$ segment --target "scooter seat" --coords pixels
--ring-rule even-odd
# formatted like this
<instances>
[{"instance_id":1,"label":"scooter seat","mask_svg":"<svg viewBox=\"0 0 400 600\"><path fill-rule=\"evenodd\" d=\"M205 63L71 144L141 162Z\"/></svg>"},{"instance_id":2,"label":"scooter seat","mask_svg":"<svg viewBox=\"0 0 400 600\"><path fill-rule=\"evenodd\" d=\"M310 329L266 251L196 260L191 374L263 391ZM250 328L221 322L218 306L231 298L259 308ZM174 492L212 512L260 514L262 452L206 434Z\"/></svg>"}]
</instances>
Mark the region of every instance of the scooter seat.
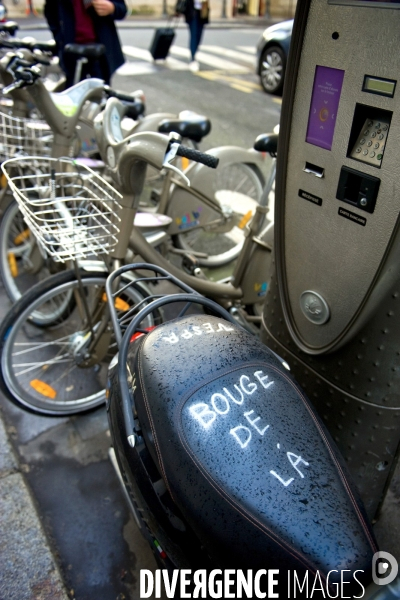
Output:
<instances>
[{"instance_id":1,"label":"scooter seat","mask_svg":"<svg viewBox=\"0 0 400 600\"><path fill-rule=\"evenodd\" d=\"M239 327L212 316L192 315L159 326L146 336L138 349L132 344L131 366L136 374L135 403L144 440L174 501L214 563L223 568L249 569L280 568L284 571L284 587L287 591L287 570L296 570L297 574L319 572L323 582L330 570L329 582L340 582L340 570L364 570L364 581L369 580L372 557L376 549L373 533L336 447L304 394L280 360L262 343ZM361 571L356 577L362 580Z\"/></svg>"},{"instance_id":2,"label":"scooter seat","mask_svg":"<svg viewBox=\"0 0 400 600\"><path fill-rule=\"evenodd\" d=\"M211 121L206 117L190 111L182 111L179 115L179 119L165 119L159 124L158 131L165 134L173 132L177 133L182 136L196 142L200 142L211 130Z\"/></svg>"},{"instance_id":3,"label":"scooter seat","mask_svg":"<svg viewBox=\"0 0 400 600\"><path fill-rule=\"evenodd\" d=\"M268 133L266 134L262 134L257 137L255 141L253 146L256 151L269 153L272 155L277 155L278 138L278 134L272 133Z\"/></svg>"},{"instance_id":4,"label":"scooter seat","mask_svg":"<svg viewBox=\"0 0 400 600\"><path fill-rule=\"evenodd\" d=\"M78 57L85 58L97 59L104 55L106 51L105 45L101 44L78 44L73 43L65 45L64 52Z\"/></svg>"}]
</instances>

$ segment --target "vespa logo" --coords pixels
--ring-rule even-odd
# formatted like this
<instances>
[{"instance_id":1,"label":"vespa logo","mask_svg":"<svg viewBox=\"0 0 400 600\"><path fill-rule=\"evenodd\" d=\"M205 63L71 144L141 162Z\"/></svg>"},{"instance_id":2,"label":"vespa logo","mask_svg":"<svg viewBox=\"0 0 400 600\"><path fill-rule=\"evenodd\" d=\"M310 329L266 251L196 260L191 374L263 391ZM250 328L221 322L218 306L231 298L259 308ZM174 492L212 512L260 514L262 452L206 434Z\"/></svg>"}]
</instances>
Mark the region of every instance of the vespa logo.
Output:
<instances>
[{"instance_id":1,"label":"vespa logo","mask_svg":"<svg viewBox=\"0 0 400 600\"><path fill-rule=\"evenodd\" d=\"M387 552L383 551L375 553L372 560L372 575L374 583L378 585L387 585L394 581L398 573L398 563L394 556Z\"/></svg>"}]
</instances>

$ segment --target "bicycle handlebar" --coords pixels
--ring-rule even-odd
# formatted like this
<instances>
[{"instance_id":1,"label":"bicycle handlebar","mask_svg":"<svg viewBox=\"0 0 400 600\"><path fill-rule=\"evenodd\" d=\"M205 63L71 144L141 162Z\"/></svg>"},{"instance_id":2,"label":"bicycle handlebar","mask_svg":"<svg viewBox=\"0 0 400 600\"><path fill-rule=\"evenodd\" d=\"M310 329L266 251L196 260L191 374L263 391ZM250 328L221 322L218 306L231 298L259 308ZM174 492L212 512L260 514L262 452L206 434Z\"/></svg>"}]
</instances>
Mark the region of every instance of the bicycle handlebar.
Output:
<instances>
[{"instance_id":1,"label":"bicycle handlebar","mask_svg":"<svg viewBox=\"0 0 400 600\"><path fill-rule=\"evenodd\" d=\"M113 97L123 102L133 103L141 99L131 95L127 94L114 90L109 86L104 86L104 90L108 97Z\"/></svg>"},{"instance_id":2,"label":"bicycle handlebar","mask_svg":"<svg viewBox=\"0 0 400 600\"><path fill-rule=\"evenodd\" d=\"M184 157L190 160L201 163L211 168L216 168L219 162L219 158L199 151L194 149L179 145L176 154L179 156Z\"/></svg>"}]
</instances>

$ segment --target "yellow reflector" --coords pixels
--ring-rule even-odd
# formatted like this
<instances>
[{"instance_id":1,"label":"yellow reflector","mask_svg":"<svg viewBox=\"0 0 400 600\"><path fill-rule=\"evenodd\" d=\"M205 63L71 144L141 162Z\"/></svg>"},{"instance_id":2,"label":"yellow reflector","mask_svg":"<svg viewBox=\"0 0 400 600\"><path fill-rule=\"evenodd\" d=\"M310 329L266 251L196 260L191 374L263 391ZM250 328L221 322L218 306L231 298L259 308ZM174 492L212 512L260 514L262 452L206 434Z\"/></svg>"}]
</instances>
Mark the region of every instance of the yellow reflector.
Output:
<instances>
[{"instance_id":1,"label":"yellow reflector","mask_svg":"<svg viewBox=\"0 0 400 600\"><path fill-rule=\"evenodd\" d=\"M245 214L239 223L238 226L240 229L244 229L244 228L250 220L253 214L251 210Z\"/></svg>"},{"instance_id":2,"label":"yellow reflector","mask_svg":"<svg viewBox=\"0 0 400 600\"><path fill-rule=\"evenodd\" d=\"M28 238L29 238L30 234L30 230L27 228L16 236L14 239L15 246L20 244Z\"/></svg>"},{"instance_id":3,"label":"yellow reflector","mask_svg":"<svg viewBox=\"0 0 400 600\"><path fill-rule=\"evenodd\" d=\"M5 188L7 185L7 179L5 175L3 173L0 178L0 184L2 188Z\"/></svg>"},{"instance_id":4,"label":"yellow reflector","mask_svg":"<svg viewBox=\"0 0 400 600\"><path fill-rule=\"evenodd\" d=\"M187 169L190 163L190 161L189 159L185 157L181 157L181 161L182 169L183 170Z\"/></svg>"},{"instance_id":5,"label":"yellow reflector","mask_svg":"<svg viewBox=\"0 0 400 600\"><path fill-rule=\"evenodd\" d=\"M118 297L115 300L115 301L114 305L116 309L117 310L125 312L125 311L129 310L130 306L127 302ZM107 297L105 293L104 293L102 297L103 302L107 302Z\"/></svg>"},{"instance_id":6,"label":"yellow reflector","mask_svg":"<svg viewBox=\"0 0 400 600\"><path fill-rule=\"evenodd\" d=\"M10 252L8 254L8 260L10 272L13 278L16 278L18 275L18 268L16 259L14 253Z\"/></svg>"},{"instance_id":7,"label":"yellow reflector","mask_svg":"<svg viewBox=\"0 0 400 600\"><path fill-rule=\"evenodd\" d=\"M31 387L38 393L48 398L55 399L57 394L56 390L46 383L37 379L30 381L30 383Z\"/></svg>"}]
</instances>

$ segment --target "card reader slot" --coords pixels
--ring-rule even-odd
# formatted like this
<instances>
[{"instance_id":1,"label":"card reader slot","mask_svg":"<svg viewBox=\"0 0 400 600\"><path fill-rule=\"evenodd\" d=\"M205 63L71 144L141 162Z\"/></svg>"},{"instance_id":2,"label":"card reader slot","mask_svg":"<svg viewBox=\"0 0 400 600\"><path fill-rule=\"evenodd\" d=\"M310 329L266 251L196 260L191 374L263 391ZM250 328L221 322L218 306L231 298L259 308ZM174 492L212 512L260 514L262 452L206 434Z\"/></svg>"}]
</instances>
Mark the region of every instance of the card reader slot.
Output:
<instances>
[{"instance_id":1,"label":"card reader slot","mask_svg":"<svg viewBox=\"0 0 400 600\"><path fill-rule=\"evenodd\" d=\"M308 162L306 162L304 167L303 170L305 173L311 174L319 178L323 178L324 176L324 168L318 166Z\"/></svg>"}]
</instances>

